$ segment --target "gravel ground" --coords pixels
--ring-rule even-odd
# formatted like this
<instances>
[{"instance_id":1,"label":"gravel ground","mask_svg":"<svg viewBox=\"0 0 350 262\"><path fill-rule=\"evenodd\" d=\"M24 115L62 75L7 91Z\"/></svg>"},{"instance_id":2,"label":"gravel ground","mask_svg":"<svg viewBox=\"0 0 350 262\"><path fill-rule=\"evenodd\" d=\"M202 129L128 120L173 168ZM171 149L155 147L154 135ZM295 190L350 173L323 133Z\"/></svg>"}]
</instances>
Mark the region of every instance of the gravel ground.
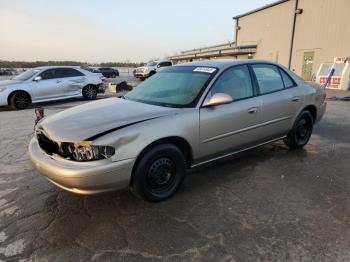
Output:
<instances>
[{"instance_id":1,"label":"gravel ground","mask_svg":"<svg viewBox=\"0 0 350 262\"><path fill-rule=\"evenodd\" d=\"M161 203L149 203L133 196L128 190L95 196L81 196L63 191L52 185L34 169L28 159L27 146L33 134L34 110L12 111L5 108L0 109L0 261L199 261L350 261L350 102L329 101L325 118L316 126L310 143L301 151L290 151L280 142L258 148L190 171L182 189L173 198ZM67 102L45 103L44 107L49 115L85 102L78 98Z\"/></svg>"}]
</instances>

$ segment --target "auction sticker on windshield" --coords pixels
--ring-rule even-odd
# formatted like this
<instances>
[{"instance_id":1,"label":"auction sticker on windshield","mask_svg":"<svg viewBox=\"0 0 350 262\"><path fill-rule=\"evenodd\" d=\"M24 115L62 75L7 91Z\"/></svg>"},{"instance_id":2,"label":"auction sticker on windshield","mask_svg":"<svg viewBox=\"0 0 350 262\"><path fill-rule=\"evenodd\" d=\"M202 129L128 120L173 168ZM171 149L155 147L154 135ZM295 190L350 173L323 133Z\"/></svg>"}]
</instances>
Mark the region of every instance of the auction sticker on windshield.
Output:
<instances>
[{"instance_id":1,"label":"auction sticker on windshield","mask_svg":"<svg viewBox=\"0 0 350 262\"><path fill-rule=\"evenodd\" d=\"M215 72L216 68L204 67L198 67L193 70L195 72L199 72L210 73L210 74L214 72Z\"/></svg>"}]
</instances>

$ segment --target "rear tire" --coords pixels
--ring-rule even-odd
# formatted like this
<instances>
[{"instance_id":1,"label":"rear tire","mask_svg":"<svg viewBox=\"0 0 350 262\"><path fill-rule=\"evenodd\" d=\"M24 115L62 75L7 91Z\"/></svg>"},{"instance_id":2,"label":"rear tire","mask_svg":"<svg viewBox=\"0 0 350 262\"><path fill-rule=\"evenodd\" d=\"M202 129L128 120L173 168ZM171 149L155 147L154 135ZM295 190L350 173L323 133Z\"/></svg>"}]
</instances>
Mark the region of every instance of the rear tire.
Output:
<instances>
[{"instance_id":1,"label":"rear tire","mask_svg":"<svg viewBox=\"0 0 350 262\"><path fill-rule=\"evenodd\" d=\"M9 104L12 109L22 110L27 108L30 105L31 101L30 97L26 92L20 91L16 91L18 92L13 93L9 99Z\"/></svg>"},{"instance_id":2,"label":"rear tire","mask_svg":"<svg viewBox=\"0 0 350 262\"><path fill-rule=\"evenodd\" d=\"M89 100L93 100L97 98L97 88L95 86L91 85L89 85L85 86L82 90L82 95L84 99Z\"/></svg>"},{"instance_id":3,"label":"rear tire","mask_svg":"<svg viewBox=\"0 0 350 262\"><path fill-rule=\"evenodd\" d=\"M292 129L284 140L284 143L291 149L296 149L303 148L308 142L312 134L314 121L312 115L309 111L305 110L299 114L299 115L296 120Z\"/></svg>"},{"instance_id":4,"label":"rear tire","mask_svg":"<svg viewBox=\"0 0 350 262\"><path fill-rule=\"evenodd\" d=\"M147 200L154 202L162 201L172 196L180 187L185 177L186 171L186 161L183 154L179 148L171 144L161 144L153 147L144 154L138 163L135 170L135 174L134 187L137 193Z\"/></svg>"}]
</instances>

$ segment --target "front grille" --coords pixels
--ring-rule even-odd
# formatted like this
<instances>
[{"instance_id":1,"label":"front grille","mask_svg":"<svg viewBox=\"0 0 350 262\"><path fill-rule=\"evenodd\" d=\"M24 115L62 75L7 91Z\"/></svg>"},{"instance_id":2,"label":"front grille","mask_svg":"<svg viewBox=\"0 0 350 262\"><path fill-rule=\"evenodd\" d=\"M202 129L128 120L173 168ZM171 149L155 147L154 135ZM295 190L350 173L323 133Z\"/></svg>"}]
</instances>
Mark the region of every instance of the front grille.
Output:
<instances>
[{"instance_id":1,"label":"front grille","mask_svg":"<svg viewBox=\"0 0 350 262\"><path fill-rule=\"evenodd\" d=\"M59 153L59 146L58 144L47 137L42 130L37 130L36 135L40 148L48 154L50 155Z\"/></svg>"}]
</instances>

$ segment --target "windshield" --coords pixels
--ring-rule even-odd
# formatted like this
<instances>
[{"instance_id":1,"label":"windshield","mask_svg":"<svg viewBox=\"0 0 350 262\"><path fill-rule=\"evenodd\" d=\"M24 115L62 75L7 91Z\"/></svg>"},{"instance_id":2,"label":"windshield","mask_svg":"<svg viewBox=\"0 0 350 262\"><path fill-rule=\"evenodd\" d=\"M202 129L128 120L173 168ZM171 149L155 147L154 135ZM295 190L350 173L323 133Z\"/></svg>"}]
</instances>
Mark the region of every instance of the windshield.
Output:
<instances>
[{"instance_id":1,"label":"windshield","mask_svg":"<svg viewBox=\"0 0 350 262\"><path fill-rule=\"evenodd\" d=\"M153 67L157 65L157 62L150 62L146 65L152 67Z\"/></svg>"},{"instance_id":2,"label":"windshield","mask_svg":"<svg viewBox=\"0 0 350 262\"><path fill-rule=\"evenodd\" d=\"M204 88L216 71L216 68L200 67L196 67L190 66L186 67L180 66L182 67L170 67L159 72L140 84L126 95L125 98L128 99L151 104L174 107L194 106L194 104Z\"/></svg>"},{"instance_id":3,"label":"windshield","mask_svg":"<svg viewBox=\"0 0 350 262\"><path fill-rule=\"evenodd\" d=\"M30 69L26 71L13 78L15 80L24 81L29 79L41 70L37 69Z\"/></svg>"}]
</instances>

